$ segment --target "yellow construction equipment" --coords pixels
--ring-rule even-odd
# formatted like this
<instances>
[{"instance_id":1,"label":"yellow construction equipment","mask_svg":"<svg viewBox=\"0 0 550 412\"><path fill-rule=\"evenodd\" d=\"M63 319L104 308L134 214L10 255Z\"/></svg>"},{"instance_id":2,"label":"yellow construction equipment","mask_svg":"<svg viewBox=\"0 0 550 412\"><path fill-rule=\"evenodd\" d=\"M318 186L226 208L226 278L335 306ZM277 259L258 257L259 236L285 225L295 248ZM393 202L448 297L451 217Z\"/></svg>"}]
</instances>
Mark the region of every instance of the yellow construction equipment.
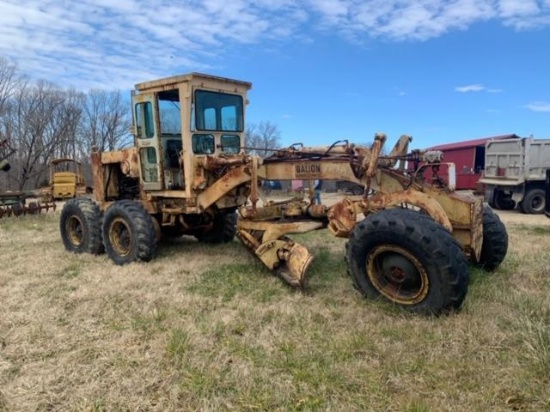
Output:
<instances>
[{"instance_id":1,"label":"yellow construction equipment","mask_svg":"<svg viewBox=\"0 0 550 412\"><path fill-rule=\"evenodd\" d=\"M369 147L344 141L321 147L291 146L264 159L247 154L244 136L247 93L251 86L248 82L195 73L136 84L132 97L134 147L112 152L93 151L91 156L95 199L77 198L68 201L61 214L60 231L66 250L98 254L105 251L116 264L152 260L160 237L192 235L202 242L228 242L237 236L264 264L292 286L303 288L307 286L307 270L314 256L291 235L328 228L335 236L349 238L345 253L349 273L356 288L367 298L383 298L413 312L436 314L458 309L466 296L469 281L468 260L491 271L501 263L507 252L507 232L497 216L478 199L454 192L454 165L444 163L440 152L408 152L411 136L403 135L388 156L380 155L387 136L378 132ZM363 194L347 197L333 205L313 204L313 189L305 196L264 204L258 201L261 181L296 180L310 182L314 180L348 181L364 187ZM430 169L430 179L424 178L423 171Z\"/></svg>"}]
</instances>

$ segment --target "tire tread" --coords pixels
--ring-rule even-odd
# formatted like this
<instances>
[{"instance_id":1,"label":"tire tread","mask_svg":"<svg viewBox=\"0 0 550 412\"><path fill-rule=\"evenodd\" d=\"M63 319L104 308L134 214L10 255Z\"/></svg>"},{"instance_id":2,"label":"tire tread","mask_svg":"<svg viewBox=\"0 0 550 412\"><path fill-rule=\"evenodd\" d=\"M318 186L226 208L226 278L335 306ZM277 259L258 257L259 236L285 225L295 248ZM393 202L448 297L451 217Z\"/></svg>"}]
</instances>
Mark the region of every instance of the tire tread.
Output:
<instances>
[{"instance_id":1,"label":"tire tread","mask_svg":"<svg viewBox=\"0 0 550 412\"><path fill-rule=\"evenodd\" d=\"M346 245L346 260L349 274L352 278L354 287L360 291L365 297L375 299L382 296L369 281L365 271L365 262L361 260L366 256L366 249L374 247L377 235L388 238L392 237L397 245L404 238L406 243L412 242L419 245L424 256L416 256L419 260L424 261L427 272L434 271L441 279L442 290L438 291L430 290L425 300L415 305L403 307L414 312L437 314L460 308L466 296L469 282L469 274L465 256L460 245L444 227L438 224L430 217L411 210L401 209L390 209L372 214L356 225ZM440 293L442 296L432 296L433 293Z\"/></svg>"}]
</instances>

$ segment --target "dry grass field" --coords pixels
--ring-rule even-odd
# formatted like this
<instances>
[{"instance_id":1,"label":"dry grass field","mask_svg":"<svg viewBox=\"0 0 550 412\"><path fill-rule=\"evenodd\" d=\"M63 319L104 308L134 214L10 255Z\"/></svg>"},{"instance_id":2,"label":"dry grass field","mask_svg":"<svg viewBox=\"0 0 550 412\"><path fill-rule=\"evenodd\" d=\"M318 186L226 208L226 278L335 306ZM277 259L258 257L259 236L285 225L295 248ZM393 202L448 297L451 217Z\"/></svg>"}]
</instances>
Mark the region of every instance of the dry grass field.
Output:
<instances>
[{"instance_id":1,"label":"dry grass field","mask_svg":"<svg viewBox=\"0 0 550 412\"><path fill-rule=\"evenodd\" d=\"M58 228L59 212L0 220L0 411L426 411L550 411L550 220L540 216L527 216L514 212L499 213L510 234L509 254L500 269L491 274L472 268L472 281L462 312L437 318L410 315L384 303L364 301L353 288L344 264L344 241L325 232L309 233L299 239L317 256L309 270L310 280L306 293L295 292L273 276L237 240L222 246L203 245L186 238L160 246L157 258L149 264L113 265L106 256L74 255L63 250Z\"/></svg>"}]
</instances>

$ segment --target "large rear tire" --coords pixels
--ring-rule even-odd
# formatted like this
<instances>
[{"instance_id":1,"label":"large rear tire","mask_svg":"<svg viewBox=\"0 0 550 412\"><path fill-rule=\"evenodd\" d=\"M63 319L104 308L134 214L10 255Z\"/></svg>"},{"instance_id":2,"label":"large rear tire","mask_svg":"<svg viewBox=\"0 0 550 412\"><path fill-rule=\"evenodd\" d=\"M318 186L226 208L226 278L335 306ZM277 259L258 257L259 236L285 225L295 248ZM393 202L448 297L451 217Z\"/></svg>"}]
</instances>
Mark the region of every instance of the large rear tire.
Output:
<instances>
[{"instance_id":1,"label":"large rear tire","mask_svg":"<svg viewBox=\"0 0 550 412\"><path fill-rule=\"evenodd\" d=\"M211 224L208 229L196 234L195 236L199 242L210 243L223 243L230 242L235 237L236 233L237 214L233 211L229 212L220 212L215 215Z\"/></svg>"},{"instance_id":2,"label":"large rear tire","mask_svg":"<svg viewBox=\"0 0 550 412\"><path fill-rule=\"evenodd\" d=\"M530 189L525 195L523 199L520 203L520 209L523 213L528 214L540 214L544 213L545 207L545 191L541 189Z\"/></svg>"},{"instance_id":3,"label":"large rear tire","mask_svg":"<svg viewBox=\"0 0 550 412\"><path fill-rule=\"evenodd\" d=\"M356 225L350 236L347 246L346 258L348 263L348 271L352 278L355 286L368 299L385 299L411 312L437 315L460 307L466 295L469 281L469 275L466 258L460 246L446 229L427 216L411 210L401 209L391 209L372 214Z\"/></svg>"},{"instance_id":4,"label":"large rear tire","mask_svg":"<svg viewBox=\"0 0 550 412\"><path fill-rule=\"evenodd\" d=\"M61 212L60 221L60 231L62 240L66 250L76 253L88 253L96 255L103 253L104 249L102 241L101 230L102 214L97 204L90 199L84 198L74 198L66 202Z\"/></svg>"},{"instance_id":5,"label":"large rear tire","mask_svg":"<svg viewBox=\"0 0 550 412\"><path fill-rule=\"evenodd\" d=\"M506 228L498 216L490 207L486 206L483 211L483 240L481 254L479 261L475 264L487 271L493 271L500 266L506 255L508 248L508 236Z\"/></svg>"},{"instance_id":6,"label":"large rear tire","mask_svg":"<svg viewBox=\"0 0 550 412\"><path fill-rule=\"evenodd\" d=\"M143 207L140 203L130 200L122 200L116 202L109 207L104 215L102 230L105 249L110 258L118 265L122 265L137 261L149 261L153 258L157 245L157 241L152 218Z\"/></svg>"}]
</instances>

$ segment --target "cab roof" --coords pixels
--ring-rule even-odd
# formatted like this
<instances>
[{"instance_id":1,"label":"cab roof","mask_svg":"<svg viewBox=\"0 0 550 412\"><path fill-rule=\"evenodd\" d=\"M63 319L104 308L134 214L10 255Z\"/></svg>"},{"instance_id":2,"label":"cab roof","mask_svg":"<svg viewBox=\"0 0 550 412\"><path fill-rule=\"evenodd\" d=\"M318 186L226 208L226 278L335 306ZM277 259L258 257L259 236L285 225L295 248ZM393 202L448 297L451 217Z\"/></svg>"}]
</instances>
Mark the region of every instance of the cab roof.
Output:
<instances>
[{"instance_id":1,"label":"cab roof","mask_svg":"<svg viewBox=\"0 0 550 412\"><path fill-rule=\"evenodd\" d=\"M164 89L173 88L175 85L187 82L214 82L238 85L239 86L243 86L247 89L251 89L253 83L238 80L205 74L194 72L186 74L178 75L139 83L135 84L135 89L139 91L144 91L154 89Z\"/></svg>"}]
</instances>

